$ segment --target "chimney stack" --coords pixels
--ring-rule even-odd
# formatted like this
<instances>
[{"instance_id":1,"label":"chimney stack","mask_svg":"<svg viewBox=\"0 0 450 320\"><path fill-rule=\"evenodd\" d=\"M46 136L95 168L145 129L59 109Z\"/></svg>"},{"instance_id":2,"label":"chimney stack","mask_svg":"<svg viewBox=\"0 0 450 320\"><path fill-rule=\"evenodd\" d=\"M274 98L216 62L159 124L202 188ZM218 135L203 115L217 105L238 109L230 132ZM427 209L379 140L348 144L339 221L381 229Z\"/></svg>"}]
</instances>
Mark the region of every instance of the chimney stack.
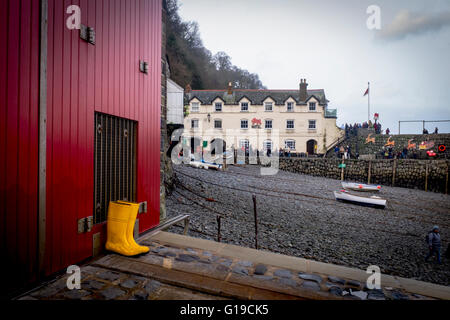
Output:
<instances>
[{"instance_id":1,"label":"chimney stack","mask_svg":"<svg viewBox=\"0 0 450 320\"><path fill-rule=\"evenodd\" d=\"M191 92L191 88L190 84L187 84L185 89L185 93L190 93Z\"/></svg>"},{"instance_id":2,"label":"chimney stack","mask_svg":"<svg viewBox=\"0 0 450 320\"><path fill-rule=\"evenodd\" d=\"M306 79L301 79L300 85L299 96L299 100L302 101L306 101L306 100L308 96L307 92L307 88L308 84L306 83Z\"/></svg>"},{"instance_id":3,"label":"chimney stack","mask_svg":"<svg viewBox=\"0 0 450 320\"><path fill-rule=\"evenodd\" d=\"M227 94L230 95L233 93L232 90L232 82L229 82L228 85L228 89Z\"/></svg>"}]
</instances>

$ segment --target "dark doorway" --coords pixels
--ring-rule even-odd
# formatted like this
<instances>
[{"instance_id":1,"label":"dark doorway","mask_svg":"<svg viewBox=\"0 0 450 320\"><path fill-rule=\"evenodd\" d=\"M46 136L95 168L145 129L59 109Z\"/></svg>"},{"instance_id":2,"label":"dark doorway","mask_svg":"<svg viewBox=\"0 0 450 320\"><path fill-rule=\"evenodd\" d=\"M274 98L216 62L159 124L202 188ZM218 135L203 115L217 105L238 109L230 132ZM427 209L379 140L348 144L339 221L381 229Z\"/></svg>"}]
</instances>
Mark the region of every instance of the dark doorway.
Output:
<instances>
[{"instance_id":1,"label":"dark doorway","mask_svg":"<svg viewBox=\"0 0 450 320\"><path fill-rule=\"evenodd\" d=\"M190 142L190 144L191 154L195 155L196 154L200 154L201 157L202 149L202 143L201 139L195 137L191 137Z\"/></svg>"},{"instance_id":2,"label":"dark doorway","mask_svg":"<svg viewBox=\"0 0 450 320\"><path fill-rule=\"evenodd\" d=\"M309 140L308 142L307 140L307 151L308 155L312 155L317 153L317 141L313 140Z\"/></svg>"},{"instance_id":3,"label":"dark doorway","mask_svg":"<svg viewBox=\"0 0 450 320\"><path fill-rule=\"evenodd\" d=\"M136 201L136 150L137 122L131 120L100 113L95 113L94 167L94 223L101 223L106 221L109 202L119 200L132 201Z\"/></svg>"},{"instance_id":4,"label":"dark doorway","mask_svg":"<svg viewBox=\"0 0 450 320\"><path fill-rule=\"evenodd\" d=\"M223 154L226 150L226 143L223 139L217 138L215 139L214 139L210 142L211 146L211 155L216 155L216 151L217 153L218 154Z\"/></svg>"}]
</instances>

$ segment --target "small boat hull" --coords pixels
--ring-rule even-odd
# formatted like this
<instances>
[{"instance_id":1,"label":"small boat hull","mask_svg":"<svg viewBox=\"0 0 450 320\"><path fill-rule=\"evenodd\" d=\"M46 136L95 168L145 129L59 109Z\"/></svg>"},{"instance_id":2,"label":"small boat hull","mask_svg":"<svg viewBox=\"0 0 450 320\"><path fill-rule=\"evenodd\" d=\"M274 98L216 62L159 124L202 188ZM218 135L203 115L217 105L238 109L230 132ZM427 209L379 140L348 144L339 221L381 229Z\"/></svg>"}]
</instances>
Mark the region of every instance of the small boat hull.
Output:
<instances>
[{"instance_id":1,"label":"small boat hull","mask_svg":"<svg viewBox=\"0 0 450 320\"><path fill-rule=\"evenodd\" d=\"M227 164L228 163L230 163L232 158L233 158L233 154L227 151L223 154L220 155L213 158L212 159L213 163L220 162L222 162L224 157L225 156Z\"/></svg>"},{"instance_id":2,"label":"small boat hull","mask_svg":"<svg viewBox=\"0 0 450 320\"><path fill-rule=\"evenodd\" d=\"M364 192L377 192L381 190L381 186L377 185L370 185L358 183L346 182L342 182L342 187L347 190L350 190Z\"/></svg>"},{"instance_id":3,"label":"small boat hull","mask_svg":"<svg viewBox=\"0 0 450 320\"><path fill-rule=\"evenodd\" d=\"M367 206L384 209L386 206L386 200L375 196L369 197L361 196L352 194L345 191L337 192L339 191L334 191L335 198L338 202L339 201L356 204L358 205Z\"/></svg>"},{"instance_id":4,"label":"small boat hull","mask_svg":"<svg viewBox=\"0 0 450 320\"><path fill-rule=\"evenodd\" d=\"M192 161L188 164L191 164L189 165L196 168L211 169L220 170L222 169L222 165L219 164L209 163L201 161Z\"/></svg>"}]
</instances>

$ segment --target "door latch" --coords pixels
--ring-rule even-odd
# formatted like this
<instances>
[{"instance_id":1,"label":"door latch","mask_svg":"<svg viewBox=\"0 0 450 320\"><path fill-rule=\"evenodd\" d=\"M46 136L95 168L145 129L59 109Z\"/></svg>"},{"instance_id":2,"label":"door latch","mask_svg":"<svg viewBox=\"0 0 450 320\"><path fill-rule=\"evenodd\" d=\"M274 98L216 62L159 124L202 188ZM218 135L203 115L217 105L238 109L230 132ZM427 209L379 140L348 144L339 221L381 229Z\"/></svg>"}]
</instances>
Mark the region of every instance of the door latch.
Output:
<instances>
[{"instance_id":1,"label":"door latch","mask_svg":"<svg viewBox=\"0 0 450 320\"><path fill-rule=\"evenodd\" d=\"M90 232L92 230L93 222L93 216L89 216L89 217L82 218L78 220L78 234Z\"/></svg>"},{"instance_id":2,"label":"door latch","mask_svg":"<svg viewBox=\"0 0 450 320\"><path fill-rule=\"evenodd\" d=\"M147 211L147 201L145 201L140 203L139 204L139 209L138 213L146 213Z\"/></svg>"}]
</instances>

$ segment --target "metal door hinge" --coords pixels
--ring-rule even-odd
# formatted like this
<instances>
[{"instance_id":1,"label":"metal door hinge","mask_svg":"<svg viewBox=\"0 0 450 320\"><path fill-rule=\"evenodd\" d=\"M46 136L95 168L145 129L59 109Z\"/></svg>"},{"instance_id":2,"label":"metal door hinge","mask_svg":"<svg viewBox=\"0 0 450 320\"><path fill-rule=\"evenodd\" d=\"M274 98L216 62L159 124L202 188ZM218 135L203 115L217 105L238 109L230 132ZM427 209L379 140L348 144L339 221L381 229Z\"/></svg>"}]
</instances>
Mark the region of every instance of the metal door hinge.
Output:
<instances>
[{"instance_id":1,"label":"metal door hinge","mask_svg":"<svg viewBox=\"0 0 450 320\"><path fill-rule=\"evenodd\" d=\"M82 24L81 23L80 30L80 38L89 43L93 45L95 45L95 32L94 28L86 26Z\"/></svg>"},{"instance_id":2,"label":"metal door hinge","mask_svg":"<svg viewBox=\"0 0 450 320\"><path fill-rule=\"evenodd\" d=\"M93 216L89 216L89 217L79 219L78 222L78 234L90 232L92 230L93 222Z\"/></svg>"},{"instance_id":3,"label":"metal door hinge","mask_svg":"<svg viewBox=\"0 0 450 320\"><path fill-rule=\"evenodd\" d=\"M146 213L147 211L147 202L145 201L140 203L139 204L139 213Z\"/></svg>"},{"instance_id":4,"label":"metal door hinge","mask_svg":"<svg viewBox=\"0 0 450 320\"><path fill-rule=\"evenodd\" d=\"M148 62L141 60L139 62L139 68L142 73L147 74L148 74L149 68Z\"/></svg>"}]
</instances>

